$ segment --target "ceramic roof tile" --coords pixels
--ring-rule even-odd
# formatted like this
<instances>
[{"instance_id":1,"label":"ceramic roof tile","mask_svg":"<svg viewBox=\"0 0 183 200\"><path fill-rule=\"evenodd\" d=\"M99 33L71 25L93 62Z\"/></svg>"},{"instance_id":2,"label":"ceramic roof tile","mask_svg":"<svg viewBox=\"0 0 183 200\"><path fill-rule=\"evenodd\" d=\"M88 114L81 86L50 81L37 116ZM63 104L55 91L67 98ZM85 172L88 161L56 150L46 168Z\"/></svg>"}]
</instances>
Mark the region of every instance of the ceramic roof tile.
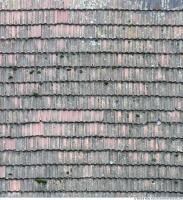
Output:
<instances>
[{"instance_id":1,"label":"ceramic roof tile","mask_svg":"<svg viewBox=\"0 0 183 200\"><path fill-rule=\"evenodd\" d=\"M0 197L129 197L133 196L140 197L183 197L182 186L183 182L182 169L183 150L182 146L183 110L183 92L182 88L183 80L183 27L183 0L106 0L65 0L61 1L55 0L0 0L0 145Z\"/></svg>"}]
</instances>

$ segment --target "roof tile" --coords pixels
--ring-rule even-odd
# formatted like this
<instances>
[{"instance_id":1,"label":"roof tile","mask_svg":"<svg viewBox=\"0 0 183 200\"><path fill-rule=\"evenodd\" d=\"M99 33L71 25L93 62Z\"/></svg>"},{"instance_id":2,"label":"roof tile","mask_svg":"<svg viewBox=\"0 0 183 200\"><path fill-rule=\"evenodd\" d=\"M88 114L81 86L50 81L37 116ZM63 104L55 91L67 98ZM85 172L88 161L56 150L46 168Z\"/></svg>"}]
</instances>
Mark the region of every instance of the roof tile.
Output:
<instances>
[{"instance_id":1,"label":"roof tile","mask_svg":"<svg viewBox=\"0 0 183 200\"><path fill-rule=\"evenodd\" d=\"M182 11L183 0L115 0L111 1L85 0L47 0L43 1L35 0L0 0L0 112L0 182L0 197L120 197L141 196L145 197L168 196L182 196L182 151L182 125L183 114L182 99L183 95L182 88L183 33L182 22L183 16Z\"/></svg>"}]
</instances>

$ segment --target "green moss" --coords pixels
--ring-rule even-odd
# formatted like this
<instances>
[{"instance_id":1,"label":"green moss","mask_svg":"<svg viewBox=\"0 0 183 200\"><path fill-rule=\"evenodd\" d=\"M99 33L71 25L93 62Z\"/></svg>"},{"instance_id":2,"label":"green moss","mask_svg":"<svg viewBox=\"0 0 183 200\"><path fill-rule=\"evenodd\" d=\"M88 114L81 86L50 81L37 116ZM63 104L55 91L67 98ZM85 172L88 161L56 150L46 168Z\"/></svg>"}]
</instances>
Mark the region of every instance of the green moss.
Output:
<instances>
[{"instance_id":1,"label":"green moss","mask_svg":"<svg viewBox=\"0 0 183 200\"><path fill-rule=\"evenodd\" d=\"M28 73L33 74L34 72L34 70L32 70Z\"/></svg>"},{"instance_id":2,"label":"green moss","mask_svg":"<svg viewBox=\"0 0 183 200\"><path fill-rule=\"evenodd\" d=\"M64 54L60 54L60 58L63 58L64 56Z\"/></svg>"},{"instance_id":3,"label":"green moss","mask_svg":"<svg viewBox=\"0 0 183 200\"><path fill-rule=\"evenodd\" d=\"M156 158L152 158L152 162L156 162Z\"/></svg>"},{"instance_id":4,"label":"green moss","mask_svg":"<svg viewBox=\"0 0 183 200\"><path fill-rule=\"evenodd\" d=\"M34 97L38 97L39 95L39 94L35 92L32 94Z\"/></svg>"},{"instance_id":5,"label":"green moss","mask_svg":"<svg viewBox=\"0 0 183 200\"><path fill-rule=\"evenodd\" d=\"M40 178L36 178L35 181L39 184L45 184L43 185L47 184L47 180Z\"/></svg>"}]
</instances>

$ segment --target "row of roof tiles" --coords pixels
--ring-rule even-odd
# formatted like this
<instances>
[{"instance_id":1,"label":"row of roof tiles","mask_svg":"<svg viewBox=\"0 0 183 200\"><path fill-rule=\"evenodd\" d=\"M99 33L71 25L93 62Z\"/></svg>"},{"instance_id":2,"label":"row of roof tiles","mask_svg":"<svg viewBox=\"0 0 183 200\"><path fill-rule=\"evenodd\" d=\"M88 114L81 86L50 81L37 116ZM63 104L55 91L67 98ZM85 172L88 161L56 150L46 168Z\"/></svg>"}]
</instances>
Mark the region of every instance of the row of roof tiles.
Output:
<instances>
[{"instance_id":1,"label":"row of roof tiles","mask_svg":"<svg viewBox=\"0 0 183 200\"><path fill-rule=\"evenodd\" d=\"M56 165L79 165L86 164L90 165L94 164L107 165L126 165L130 166L137 165L147 165L152 166L156 165L171 166L182 166L183 155L180 151L179 153L175 152L165 152L161 151L157 152L154 151L148 152L138 150L134 151L130 150L123 151L113 150L91 150L87 151L81 150L69 150L65 151L61 150L44 150L42 151L34 151L22 152L10 151L0 152L0 156L1 160L0 164L3 166L7 166L9 165L13 166L28 165L26 166L33 165L49 165L47 164Z\"/></svg>"},{"instance_id":2,"label":"row of roof tiles","mask_svg":"<svg viewBox=\"0 0 183 200\"><path fill-rule=\"evenodd\" d=\"M1 41L0 52L1 53L41 53L45 52L49 53L62 52L62 53L67 52L95 52L93 53L102 52L110 52L117 53L121 52L126 53L124 52L145 53L166 53L164 54L172 53L177 54L183 52L183 41L179 41L175 40L174 41L166 40L154 40L156 41L150 40L120 40L122 41L116 40L92 40L70 39L31 39L27 40L5 40Z\"/></svg>"},{"instance_id":3,"label":"row of roof tiles","mask_svg":"<svg viewBox=\"0 0 183 200\"><path fill-rule=\"evenodd\" d=\"M115 0L111 1L109 0L105 1L95 0L87 1L89 0L44 0L44 2L43 2L39 0L33 0L29 1L25 0L14 0L10 1L6 0L1 0L0 3L0 9L3 10L14 10L21 9L19 10L44 9L57 9L61 8L66 9L122 9L137 10L135 9L144 10L182 10L182 6L183 2L182 0L160 0L162 1L156 0Z\"/></svg>"},{"instance_id":4,"label":"row of roof tiles","mask_svg":"<svg viewBox=\"0 0 183 200\"><path fill-rule=\"evenodd\" d=\"M37 67L29 68L19 68L0 68L0 76L1 78L0 83L20 83L33 82L33 83L42 81L46 83L51 81L55 82L74 81L79 81L83 82L90 81L109 81L109 84L111 81L118 82L116 81L127 82L157 82L182 83L183 81L183 73L182 75L183 68L160 68L162 67L154 68L130 68L126 67L114 68L110 67L96 68L88 67L80 68L74 67L76 68L69 67L65 68L61 67L53 68L55 67L49 68L43 68Z\"/></svg>"},{"instance_id":5,"label":"row of roof tiles","mask_svg":"<svg viewBox=\"0 0 183 200\"><path fill-rule=\"evenodd\" d=\"M31 96L33 97L27 96L20 97L0 97L0 110L6 110L11 109L15 110L28 109L57 109L80 110L110 110L127 110L131 111L134 110L139 111L144 110L148 111L153 110L171 111L178 110L183 110L183 103L182 98L178 97L177 98L157 97L141 97L143 96L130 97L124 96L124 97L98 96L91 97L87 96L43 96L45 97L37 96L39 97Z\"/></svg>"},{"instance_id":6,"label":"row of roof tiles","mask_svg":"<svg viewBox=\"0 0 183 200\"><path fill-rule=\"evenodd\" d=\"M174 123L169 124L161 122L161 126L157 123L139 124L121 124L87 123L76 122L74 123L55 123L51 122L43 123L37 122L39 123L15 124L0 124L1 131L0 133L0 137L9 138L37 137L35 136L44 137L52 137L73 138L125 138L145 138L143 139L157 138L172 139L172 141L177 138L182 138L182 132L183 124L172 124ZM172 135L173 132L173 137Z\"/></svg>"},{"instance_id":7,"label":"row of roof tiles","mask_svg":"<svg viewBox=\"0 0 183 200\"><path fill-rule=\"evenodd\" d=\"M0 151L12 150L19 152L35 151L46 150L53 150L78 151L82 150L85 151L109 150L122 151L135 151L154 152L158 151L171 152L183 152L182 139L178 139L170 140L172 139L148 138L150 139L144 138L125 138L127 139L121 138L72 138L50 137L52 138L46 137L34 137L30 138L18 138L14 139L6 138L0 138L0 144L1 142Z\"/></svg>"},{"instance_id":8,"label":"row of roof tiles","mask_svg":"<svg viewBox=\"0 0 183 200\"><path fill-rule=\"evenodd\" d=\"M5 111L1 111L0 122L1 123L18 123L37 122L41 121L46 122L82 122L93 122L116 123L141 123L143 124L149 122L156 122L159 118L164 122L182 122L183 116L183 112L181 111L166 112L162 111L150 111L148 112L138 111L138 115L137 117L137 112L131 111L132 112L122 111L93 111L95 110L89 111L85 111L79 110L81 111L50 110L48 109L46 110L18 110L14 111L10 110Z\"/></svg>"},{"instance_id":9,"label":"row of roof tiles","mask_svg":"<svg viewBox=\"0 0 183 200\"><path fill-rule=\"evenodd\" d=\"M21 25L46 24L68 23L69 24L123 24L132 25L130 24L137 25L176 25L182 26L183 16L183 12L165 12L163 11L159 12L155 11L147 12L149 11L144 12L138 11L110 11L106 10L102 11L84 11L86 10L79 11L75 11L51 10L50 11L44 10L38 10L36 11L13 11L9 12L5 11L1 11L0 16L0 24L4 26L7 25Z\"/></svg>"},{"instance_id":10,"label":"row of roof tiles","mask_svg":"<svg viewBox=\"0 0 183 200\"><path fill-rule=\"evenodd\" d=\"M126 191L124 192L96 192L98 191L90 192L92 191L88 192L54 192L43 191L41 192L1 192L0 196L3 197L33 197L56 197L62 198L60 197L75 197L73 198L80 197L78 198L84 197L86 198L87 197L89 198L94 197L92 198L99 197L97 198L102 197L125 197L160 197L182 197L182 193L180 192L171 192L169 191L163 192L158 191L154 192L149 191L143 192Z\"/></svg>"},{"instance_id":11,"label":"row of roof tiles","mask_svg":"<svg viewBox=\"0 0 183 200\"><path fill-rule=\"evenodd\" d=\"M110 95L127 96L150 96L183 97L182 84L178 83L164 83L160 82L152 83L143 83L127 82L115 81L107 82L103 81L87 82L78 82L80 81L72 82L53 82L47 82L25 83L0 83L0 95L3 96L36 96L34 97L41 96L46 96L44 95L51 96L56 95L60 96L67 95L92 95L103 96L107 95L112 96Z\"/></svg>"},{"instance_id":12,"label":"row of roof tiles","mask_svg":"<svg viewBox=\"0 0 183 200\"><path fill-rule=\"evenodd\" d=\"M132 179L96 179L89 178L81 179L65 179L67 178L61 179L62 178L58 179L51 179L46 181L46 184L42 184L38 183L34 180L29 179L27 180L2 180L1 182L0 189L2 192L6 191L30 191L34 192L39 191L51 191L49 192L58 191L110 191L119 191L123 192L128 191L163 191L182 192L182 188L183 180L177 180L176 182L173 180L156 180L146 179L142 180Z\"/></svg>"},{"instance_id":13,"label":"row of roof tiles","mask_svg":"<svg viewBox=\"0 0 183 200\"><path fill-rule=\"evenodd\" d=\"M51 178L57 178L61 176L63 178L82 178L86 177L101 178L140 178L144 179L146 178L153 179L157 178L158 179L182 179L181 175L183 172L183 168L179 167L171 166L127 166L105 165L71 165L73 166L65 165L45 165L41 166L0 166L0 178L4 178L15 179L25 179L29 178L32 179L38 177L42 179Z\"/></svg>"},{"instance_id":14,"label":"row of roof tiles","mask_svg":"<svg viewBox=\"0 0 183 200\"><path fill-rule=\"evenodd\" d=\"M182 68L183 60L183 55L181 54L176 55L154 54L150 54L136 53L138 54L130 53L101 53L103 52L97 53L93 53L81 52L79 53L69 53L65 54L61 53L55 53L49 54L45 53L25 54L0 54L0 65L5 67L14 66L44 66L82 66L119 66L140 67L165 67Z\"/></svg>"},{"instance_id":15,"label":"row of roof tiles","mask_svg":"<svg viewBox=\"0 0 183 200\"><path fill-rule=\"evenodd\" d=\"M52 25L48 25L44 25L26 26L0 26L0 39L21 38L21 39L26 38L82 38L113 39L119 38L136 39L169 39L173 40L174 39L178 40L183 38L183 27L165 26L128 26L98 25L87 25L89 26L81 25L68 25L62 24Z\"/></svg>"}]
</instances>

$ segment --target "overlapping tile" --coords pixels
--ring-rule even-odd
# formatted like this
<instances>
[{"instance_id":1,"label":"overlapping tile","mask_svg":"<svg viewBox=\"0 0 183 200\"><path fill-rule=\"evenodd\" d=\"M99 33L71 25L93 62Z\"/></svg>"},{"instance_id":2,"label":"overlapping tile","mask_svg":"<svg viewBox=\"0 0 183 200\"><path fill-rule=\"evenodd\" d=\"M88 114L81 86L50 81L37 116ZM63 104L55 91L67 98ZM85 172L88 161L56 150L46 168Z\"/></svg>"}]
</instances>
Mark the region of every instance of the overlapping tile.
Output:
<instances>
[{"instance_id":1,"label":"overlapping tile","mask_svg":"<svg viewBox=\"0 0 183 200\"><path fill-rule=\"evenodd\" d=\"M183 179L182 172L182 162L183 150L182 146L183 106L182 102L183 94L183 45L182 41L183 35L182 13L183 0L171 0L115 0L111 1L93 0L47 0L43 1L35 0L0 0L0 129L0 196L15 197L120 197L140 196L149 197L163 196L167 197L176 196L183 197L182 186Z\"/></svg>"}]
</instances>

